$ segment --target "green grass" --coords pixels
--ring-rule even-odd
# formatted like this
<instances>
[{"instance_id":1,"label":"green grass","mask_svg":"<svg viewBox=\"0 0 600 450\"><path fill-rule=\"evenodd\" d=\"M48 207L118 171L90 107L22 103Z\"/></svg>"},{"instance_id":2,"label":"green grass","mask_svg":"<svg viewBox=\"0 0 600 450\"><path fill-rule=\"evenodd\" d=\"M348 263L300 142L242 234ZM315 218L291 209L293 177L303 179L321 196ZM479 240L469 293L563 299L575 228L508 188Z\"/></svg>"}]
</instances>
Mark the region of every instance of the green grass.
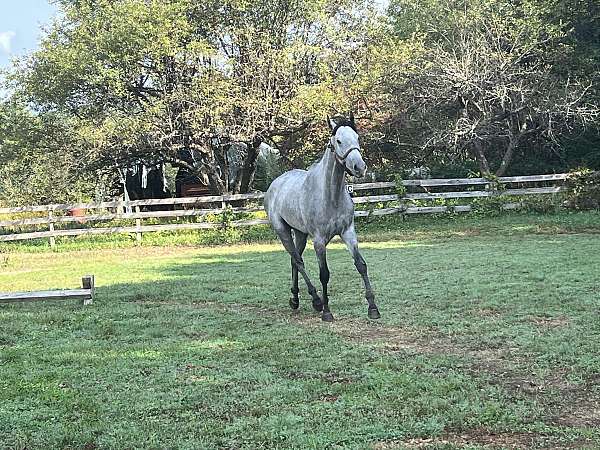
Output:
<instances>
[{"instance_id":1,"label":"green grass","mask_svg":"<svg viewBox=\"0 0 600 450\"><path fill-rule=\"evenodd\" d=\"M53 253L30 245L12 246L0 270L0 290L24 290L76 287L82 274L94 273L98 284L96 303L89 307L57 302L0 306L0 448L424 448L521 448L600 448L600 355L597 350L600 339L598 268L600 264L600 223L598 213L539 216L465 217L362 224L363 249L382 314L381 321L368 321L360 280L347 253L338 242L329 246L331 308L337 321L328 326L311 310L309 296L302 290L300 312L289 311L289 258L275 242L210 247L154 246L110 248L68 241ZM305 257L310 275L318 282L314 251L309 247Z\"/></svg>"}]
</instances>

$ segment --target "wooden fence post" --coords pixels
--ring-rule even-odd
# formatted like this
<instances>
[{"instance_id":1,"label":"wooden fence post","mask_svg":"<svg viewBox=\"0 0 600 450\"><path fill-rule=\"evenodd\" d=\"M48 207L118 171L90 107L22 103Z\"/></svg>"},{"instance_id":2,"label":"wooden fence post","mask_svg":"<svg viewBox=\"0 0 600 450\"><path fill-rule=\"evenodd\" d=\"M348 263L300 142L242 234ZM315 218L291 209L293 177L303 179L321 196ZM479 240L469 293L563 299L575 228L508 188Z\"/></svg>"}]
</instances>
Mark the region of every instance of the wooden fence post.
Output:
<instances>
[{"instance_id":1,"label":"wooden fence post","mask_svg":"<svg viewBox=\"0 0 600 450\"><path fill-rule=\"evenodd\" d=\"M83 305L89 305L93 303L94 296L95 284L94 275L87 275L83 277L82 278L82 285L83 289L89 289L91 294L90 298L85 298L83 301Z\"/></svg>"},{"instance_id":2,"label":"wooden fence post","mask_svg":"<svg viewBox=\"0 0 600 450\"><path fill-rule=\"evenodd\" d=\"M49 208L48 212L49 230L51 234L49 239L51 248L54 248L56 244L55 239L54 233L55 229L54 224L54 217L53 210Z\"/></svg>"},{"instance_id":3,"label":"wooden fence post","mask_svg":"<svg viewBox=\"0 0 600 450\"><path fill-rule=\"evenodd\" d=\"M117 209L116 210L116 214L120 217L122 216L125 210L125 207L124 200L121 196L118 201Z\"/></svg>"},{"instance_id":4,"label":"wooden fence post","mask_svg":"<svg viewBox=\"0 0 600 450\"><path fill-rule=\"evenodd\" d=\"M221 203L221 212L222 218L221 225L223 229L226 227L228 218L226 216L227 207L227 203L224 199L224 197L223 196Z\"/></svg>"},{"instance_id":5,"label":"wooden fence post","mask_svg":"<svg viewBox=\"0 0 600 450\"><path fill-rule=\"evenodd\" d=\"M138 244L139 245L140 245L142 240L141 225L141 218L137 217L139 218L136 218L136 240ZM140 213L140 206L138 205L136 206L135 207L135 213L138 214Z\"/></svg>"}]
</instances>

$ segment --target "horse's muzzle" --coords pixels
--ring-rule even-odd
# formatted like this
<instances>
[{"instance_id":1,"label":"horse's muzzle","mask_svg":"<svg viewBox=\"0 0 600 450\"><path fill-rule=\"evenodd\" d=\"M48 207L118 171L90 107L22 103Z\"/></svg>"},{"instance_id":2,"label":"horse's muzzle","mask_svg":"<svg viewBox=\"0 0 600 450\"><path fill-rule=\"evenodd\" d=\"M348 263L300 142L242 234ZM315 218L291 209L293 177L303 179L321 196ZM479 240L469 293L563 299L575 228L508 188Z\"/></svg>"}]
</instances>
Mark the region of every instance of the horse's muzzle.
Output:
<instances>
[{"instance_id":1,"label":"horse's muzzle","mask_svg":"<svg viewBox=\"0 0 600 450\"><path fill-rule=\"evenodd\" d=\"M353 176L360 178L364 177L366 174L367 168L366 164L362 161L355 163L350 171Z\"/></svg>"}]
</instances>

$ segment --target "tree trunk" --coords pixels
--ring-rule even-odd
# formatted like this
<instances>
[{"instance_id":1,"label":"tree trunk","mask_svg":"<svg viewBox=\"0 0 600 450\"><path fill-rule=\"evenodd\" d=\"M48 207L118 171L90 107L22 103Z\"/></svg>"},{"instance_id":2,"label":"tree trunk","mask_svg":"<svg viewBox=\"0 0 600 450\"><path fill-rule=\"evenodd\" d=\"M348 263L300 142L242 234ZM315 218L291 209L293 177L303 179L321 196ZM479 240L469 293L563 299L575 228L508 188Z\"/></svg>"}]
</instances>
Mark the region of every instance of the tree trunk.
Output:
<instances>
[{"instance_id":1,"label":"tree trunk","mask_svg":"<svg viewBox=\"0 0 600 450\"><path fill-rule=\"evenodd\" d=\"M231 188L231 180L229 180L229 168L228 159L225 151L223 145L217 145L215 146L211 145L211 150L214 157L215 162L218 166L220 170L221 175L220 180L223 186L223 192L229 192Z\"/></svg>"},{"instance_id":2,"label":"tree trunk","mask_svg":"<svg viewBox=\"0 0 600 450\"><path fill-rule=\"evenodd\" d=\"M222 169L216 156L213 148L209 145L194 145L195 148L200 151L204 169L209 181L209 187L212 193L216 195L222 195L227 193L227 186L225 182L223 182L222 175L223 177Z\"/></svg>"},{"instance_id":3,"label":"tree trunk","mask_svg":"<svg viewBox=\"0 0 600 450\"><path fill-rule=\"evenodd\" d=\"M473 148L475 157L479 165L480 171L482 177L486 177L490 175L490 171L489 164L485 155L482 148L480 141L476 139L473 143Z\"/></svg>"},{"instance_id":4,"label":"tree trunk","mask_svg":"<svg viewBox=\"0 0 600 450\"><path fill-rule=\"evenodd\" d=\"M250 189L254 180L256 170L257 160L259 153L259 148L262 142L262 141L259 137L255 137L252 143L247 143L248 151L242 167L240 178L241 179L239 193L247 193Z\"/></svg>"},{"instance_id":5,"label":"tree trunk","mask_svg":"<svg viewBox=\"0 0 600 450\"><path fill-rule=\"evenodd\" d=\"M224 184L221 178L215 170L211 170L207 175L209 179L209 187L211 191L214 195L222 195L226 193L226 189Z\"/></svg>"},{"instance_id":6,"label":"tree trunk","mask_svg":"<svg viewBox=\"0 0 600 450\"><path fill-rule=\"evenodd\" d=\"M500 177L504 175L512 160L513 155L515 150L517 146L517 142L511 139L509 143L500 165L496 172L496 176Z\"/></svg>"}]
</instances>

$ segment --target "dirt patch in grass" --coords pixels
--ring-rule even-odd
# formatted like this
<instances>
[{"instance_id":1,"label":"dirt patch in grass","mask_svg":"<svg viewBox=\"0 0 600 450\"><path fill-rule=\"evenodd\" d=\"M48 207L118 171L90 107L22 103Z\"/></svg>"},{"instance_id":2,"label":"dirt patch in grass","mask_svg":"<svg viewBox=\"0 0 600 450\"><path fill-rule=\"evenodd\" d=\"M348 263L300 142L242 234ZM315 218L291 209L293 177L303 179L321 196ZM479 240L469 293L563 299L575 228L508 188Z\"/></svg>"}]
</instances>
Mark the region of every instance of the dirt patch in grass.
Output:
<instances>
[{"instance_id":1,"label":"dirt patch in grass","mask_svg":"<svg viewBox=\"0 0 600 450\"><path fill-rule=\"evenodd\" d=\"M597 387L600 380L600 375L596 375L587 379L583 383L573 384L565 383L564 380L558 380L555 386L554 407L556 411L555 415L549 418L548 422L560 426L584 428L600 428L600 392Z\"/></svg>"},{"instance_id":2,"label":"dirt patch in grass","mask_svg":"<svg viewBox=\"0 0 600 450\"><path fill-rule=\"evenodd\" d=\"M320 399L321 401L326 402L330 402L332 403L337 401L339 397L338 395L332 394L324 394Z\"/></svg>"},{"instance_id":3,"label":"dirt patch in grass","mask_svg":"<svg viewBox=\"0 0 600 450\"><path fill-rule=\"evenodd\" d=\"M572 401L565 405L565 410L563 409L560 414L553 418L550 422L554 423L561 426L581 428L596 428L600 427L600 403L597 399L588 401L584 400L574 405Z\"/></svg>"},{"instance_id":4,"label":"dirt patch in grass","mask_svg":"<svg viewBox=\"0 0 600 450\"><path fill-rule=\"evenodd\" d=\"M482 317L498 317L502 316L502 312L492 308L481 308L475 311L475 315Z\"/></svg>"},{"instance_id":5,"label":"dirt patch in grass","mask_svg":"<svg viewBox=\"0 0 600 450\"><path fill-rule=\"evenodd\" d=\"M332 332L356 343L375 345L379 351L393 353L401 351L409 351L418 353L435 354L446 353L447 351L458 352L456 346L434 336L425 330L389 326L373 321L368 321L347 318L342 321L336 321L327 325ZM300 325L312 328L324 326L318 317L297 313L289 320Z\"/></svg>"},{"instance_id":6,"label":"dirt patch in grass","mask_svg":"<svg viewBox=\"0 0 600 450\"><path fill-rule=\"evenodd\" d=\"M593 444L592 440L578 440L574 442L562 442L555 436L550 436L536 433L518 432L507 432L497 433L483 429L475 429L458 433L446 433L441 436L432 438L416 438L404 440L385 441L376 443L371 447L375 450L410 449L419 449L438 448L442 446L456 446L460 447L471 446L480 446L487 449L557 449L580 449Z\"/></svg>"},{"instance_id":7,"label":"dirt patch in grass","mask_svg":"<svg viewBox=\"0 0 600 450\"><path fill-rule=\"evenodd\" d=\"M553 425L572 428L595 428L600 427L600 392L597 388L597 377L589 377L581 382L575 383L568 381L569 370L565 369L556 370L543 378L536 378L535 376L488 361L481 360L467 370L475 375L485 373L489 378L488 382L499 385L509 393L535 399L539 404L544 406L546 413L541 419L549 425Z\"/></svg>"},{"instance_id":8,"label":"dirt patch in grass","mask_svg":"<svg viewBox=\"0 0 600 450\"><path fill-rule=\"evenodd\" d=\"M562 327L570 325L570 320L566 317L536 317L534 316L529 318L530 321L537 326L544 329L550 329Z\"/></svg>"}]
</instances>

